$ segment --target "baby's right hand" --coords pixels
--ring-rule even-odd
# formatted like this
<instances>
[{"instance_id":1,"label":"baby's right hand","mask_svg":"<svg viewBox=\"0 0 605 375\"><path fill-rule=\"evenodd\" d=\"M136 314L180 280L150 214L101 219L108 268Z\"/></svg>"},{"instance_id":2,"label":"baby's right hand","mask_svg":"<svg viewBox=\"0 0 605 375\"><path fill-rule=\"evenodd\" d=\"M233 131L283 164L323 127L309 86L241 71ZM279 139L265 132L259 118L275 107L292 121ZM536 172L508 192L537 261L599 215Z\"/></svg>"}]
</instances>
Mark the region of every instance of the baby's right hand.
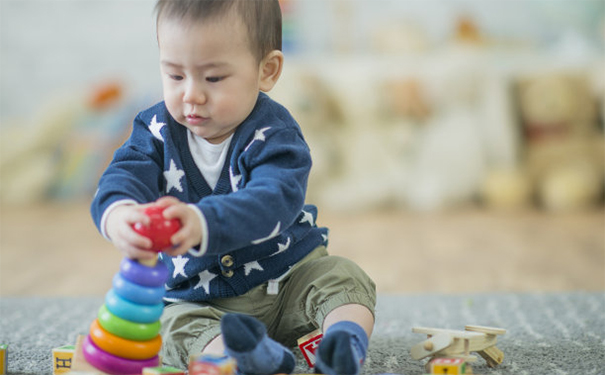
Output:
<instances>
[{"instance_id":1,"label":"baby's right hand","mask_svg":"<svg viewBox=\"0 0 605 375\"><path fill-rule=\"evenodd\" d=\"M146 205L125 204L113 208L108 215L105 228L107 235L117 249L121 251L127 257L133 259L150 259L156 256L155 252L149 251L152 246L152 241L148 238L139 234L133 229L132 225L139 222L145 225L149 224L149 217L143 212Z\"/></svg>"}]
</instances>

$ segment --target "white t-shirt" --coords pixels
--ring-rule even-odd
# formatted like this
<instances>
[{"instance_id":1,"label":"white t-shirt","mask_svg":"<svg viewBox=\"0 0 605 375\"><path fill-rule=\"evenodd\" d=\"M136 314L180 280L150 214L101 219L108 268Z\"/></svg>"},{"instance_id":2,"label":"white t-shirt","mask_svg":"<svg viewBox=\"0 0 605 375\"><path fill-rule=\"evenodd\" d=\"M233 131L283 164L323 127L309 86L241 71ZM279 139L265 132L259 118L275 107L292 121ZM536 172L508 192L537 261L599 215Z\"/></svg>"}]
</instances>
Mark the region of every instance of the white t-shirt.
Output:
<instances>
[{"instance_id":1,"label":"white t-shirt","mask_svg":"<svg viewBox=\"0 0 605 375\"><path fill-rule=\"evenodd\" d=\"M193 158L198 168L213 191L214 190L219 179L222 171L233 135L233 134L228 138L219 144L213 144L198 136L189 131L188 132L188 144Z\"/></svg>"}]
</instances>

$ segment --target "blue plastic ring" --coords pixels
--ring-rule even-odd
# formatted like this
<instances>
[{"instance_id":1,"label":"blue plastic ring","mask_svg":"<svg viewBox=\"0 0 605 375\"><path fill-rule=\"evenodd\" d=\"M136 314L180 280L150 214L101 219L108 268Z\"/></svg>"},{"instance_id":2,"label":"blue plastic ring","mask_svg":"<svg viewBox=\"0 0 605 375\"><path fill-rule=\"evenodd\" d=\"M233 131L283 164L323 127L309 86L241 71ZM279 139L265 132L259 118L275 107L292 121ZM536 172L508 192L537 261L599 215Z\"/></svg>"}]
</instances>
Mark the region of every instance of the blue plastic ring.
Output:
<instances>
[{"instance_id":1,"label":"blue plastic ring","mask_svg":"<svg viewBox=\"0 0 605 375\"><path fill-rule=\"evenodd\" d=\"M164 305L162 303L154 305L144 305L133 303L120 297L112 289L106 294L105 301L107 309L113 314L118 317L132 322L141 323L152 323L158 320L162 314Z\"/></svg>"},{"instance_id":2,"label":"blue plastic ring","mask_svg":"<svg viewBox=\"0 0 605 375\"><path fill-rule=\"evenodd\" d=\"M113 289L117 295L131 302L139 304L152 305L162 303L165 292L165 288L163 286L159 287L149 287L136 284L126 279L118 272L113 279Z\"/></svg>"},{"instance_id":3,"label":"blue plastic ring","mask_svg":"<svg viewBox=\"0 0 605 375\"><path fill-rule=\"evenodd\" d=\"M136 284L144 286L157 287L163 286L167 279L169 274L169 272L166 266L163 262L159 261L157 263L154 267L150 267L143 265L132 259L125 258L121 261L120 268L120 274L126 279Z\"/></svg>"}]
</instances>

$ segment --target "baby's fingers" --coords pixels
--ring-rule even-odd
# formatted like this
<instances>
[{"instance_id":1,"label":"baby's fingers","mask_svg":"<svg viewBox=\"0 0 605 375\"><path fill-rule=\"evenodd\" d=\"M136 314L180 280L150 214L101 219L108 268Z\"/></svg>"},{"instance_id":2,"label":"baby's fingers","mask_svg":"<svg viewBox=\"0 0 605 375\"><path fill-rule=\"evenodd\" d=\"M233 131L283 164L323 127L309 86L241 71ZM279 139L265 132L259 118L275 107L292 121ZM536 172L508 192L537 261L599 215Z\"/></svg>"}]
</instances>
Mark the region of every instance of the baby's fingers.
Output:
<instances>
[{"instance_id":1,"label":"baby's fingers","mask_svg":"<svg viewBox=\"0 0 605 375\"><path fill-rule=\"evenodd\" d=\"M170 196L164 196L160 198L154 203L152 204L162 207L168 207L182 202L178 199L174 197Z\"/></svg>"},{"instance_id":2,"label":"baby's fingers","mask_svg":"<svg viewBox=\"0 0 605 375\"><path fill-rule=\"evenodd\" d=\"M151 249L152 245L153 245L152 240L138 233L131 228L127 228L123 233L123 237L131 246L135 248L139 248L143 250L147 250Z\"/></svg>"},{"instance_id":3,"label":"baby's fingers","mask_svg":"<svg viewBox=\"0 0 605 375\"><path fill-rule=\"evenodd\" d=\"M185 254L190 248L190 246L185 245L187 244L182 243L182 244L176 246L172 248L164 250L163 252L168 255L173 257L176 256Z\"/></svg>"}]
</instances>

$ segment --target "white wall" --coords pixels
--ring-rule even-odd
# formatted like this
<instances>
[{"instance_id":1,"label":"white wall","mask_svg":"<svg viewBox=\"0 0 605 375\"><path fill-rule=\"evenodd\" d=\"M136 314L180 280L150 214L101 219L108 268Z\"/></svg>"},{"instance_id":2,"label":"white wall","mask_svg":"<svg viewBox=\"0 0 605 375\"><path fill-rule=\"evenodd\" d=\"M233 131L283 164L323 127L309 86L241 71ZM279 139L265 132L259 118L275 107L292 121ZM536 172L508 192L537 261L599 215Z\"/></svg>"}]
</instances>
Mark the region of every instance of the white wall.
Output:
<instances>
[{"instance_id":1,"label":"white wall","mask_svg":"<svg viewBox=\"0 0 605 375\"><path fill-rule=\"evenodd\" d=\"M91 85L108 80L120 79L134 92L151 92L160 90L160 83L153 16L154 0L0 0L0 127L9 119L28 118L51 96L67 90L85 90Z\"/></svg>"},{"instance_id":2,"label":"white wall","mask_svg":"<svg viewBox=\"0 0 605 375\"><path fill-rule=\"evenodd\" d=\"M77 89L109 79L122 79L134 93L158 94L160 89L153 17L154 0L0 0L0 126L13 117L26 118L50 97L64 90ZM438 46L450 37L458 16L466 14L472 16L482 31L492 37L518 39L544 45L554 41L571 29L595 42L601 54L603 50L603 26L605 3L599 0L552 0L546 1L528 0L518 1L494 0L284 0L291 5L292 13L285 16L293 25L295 49L303 56L328 54L344 49L354 53L372 53L373 36L380 27L388 24L407 23L422 30L429 42Z\"/></svg>"}]
</instances>

